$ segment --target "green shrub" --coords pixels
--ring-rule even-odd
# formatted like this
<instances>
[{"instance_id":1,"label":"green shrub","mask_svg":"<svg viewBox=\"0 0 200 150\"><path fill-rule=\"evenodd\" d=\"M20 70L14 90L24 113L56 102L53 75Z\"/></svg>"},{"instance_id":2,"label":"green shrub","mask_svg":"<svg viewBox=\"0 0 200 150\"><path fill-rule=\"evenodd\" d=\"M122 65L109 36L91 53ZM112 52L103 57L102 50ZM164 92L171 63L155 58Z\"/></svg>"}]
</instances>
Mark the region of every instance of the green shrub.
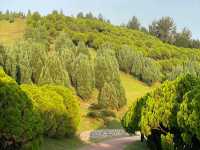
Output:
<instances>
[{"instance_id":1,"label":"green shrub","mask_svg":"<svg viewBox=\"0 0 200 150\"><path fill-rule=\"evenodd\" d=\"M91 111L87 113L87 116L93 118L102 118L111 117L115 118L116 116L115 112L108 110L102 109L104 110L97 110Z\"/></svg>"},{"instance_id":2,"label":"green shrub","mask_svg":"<svg viewBox=\"0 0 200 150\"><path fill-rule=\"evenodd\" d=\"M33 106L30 99L29 98L21 89L13 79L6 75L2 69L0 69L0 98L1 96L0 103L0 138L0 148L1 150L16 149L39 150L40 148L42 131L42 122L40 117L38 113L34 111Z\"/></svg>"},{"instance_id":3,"label":"green shrub","mask_svg":"<svg viewBox=\"0 0 200 150\"><path fill-rule=\"evenodd\" d=\"M40 87L33 85L22 85L22 88L32 99L33 104L35 108L39 111L44 122L44 135L46 135L50 137L55 137L70 136L74 134L78 126L80 117L79 114L79 108L78 103L70 90L61 86L59 86L45 85Z\"/></svg>"},{"instance_id":4,"label":"green shrub","mask_svg":"<svg viewBox=\"0 0 200 150\"><path fill-rule=\"evenodd\" d=\"M162 135L161 136L161 141L162 149L165 150L174 150L174 146L173 139L175 137L171 134L167 134L166 136Z\"/></svg>"},{"instance_id":5,"label":"green shrub","mask_svg":"<svg viewBox=\"0 0 200 150\"><path fill-rule=\"evenodd\" d=\"M87 116L93 118L101 118L101 113L98 111L91 111L87 113Z\"/></svg>"},{"instance_id":6,"label":"green shrub","mask_svg":"<svg viewBox=\"0 0 200 150\"><path fill-rule=\"evenodd\" d=\"M200 139L199 124L200 116L199 112L200 106L199 99L200 79L194 76L190 75L184 75L186 76L179 77L174 81L167 81L162 84L162 86L149 93L140 99L136 104L132 106L122 119L122 124L126 131L130 133L133 133L138 130L148 138L149 145L155 149L159 149L163 146L163 150L174 149L185 149L189 150L198 149L200 145Z\"/></svg>"},{"instance_id":7,"label":"green shrub","mask_svg":"<svg viewBox=\"0 0 200 150\"><path fill-rule=\"evenodd\" d=\"M115 118L116 116L115 112L114 112L110 110L102 110L101 113L102 117L111 117Z\"/></svg>"}]
</instances>

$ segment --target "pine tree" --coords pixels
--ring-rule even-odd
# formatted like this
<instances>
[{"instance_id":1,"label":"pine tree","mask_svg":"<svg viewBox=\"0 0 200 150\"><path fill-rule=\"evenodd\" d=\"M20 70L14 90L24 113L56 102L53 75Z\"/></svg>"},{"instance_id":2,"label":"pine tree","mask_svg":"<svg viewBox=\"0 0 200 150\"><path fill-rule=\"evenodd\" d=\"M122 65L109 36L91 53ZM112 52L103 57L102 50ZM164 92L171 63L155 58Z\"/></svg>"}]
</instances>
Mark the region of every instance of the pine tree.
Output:
<instances>
[{"instance_id":1,"label":"pine tree","mask_svg":"<svg viewBox=\"0 0 200 150\"><path fill-rule=\"evenodd\" d=\"M63 32L60 32L58 36L56 37L55 44L55 50L59 52L60 54L62 50L67 49L73 49L74 51L75 48L73 43L69 38L67 34Z\"/></svg>"},{"instance_id":2,"label":"pine tree","mask_svg":"<svg viewBox=\"0 0 200 150\"><path fill-rule=\"evenodd\" d=\"M45 46L42 45L37 43L32 43L32 47L30 53L29 60L30 58L30 66L32 71L32 75L31 78L33 83L38 84L39 82L39 78L42 71L43 66L45 66L45 64L47 57L47 53L45 49Z\"/></svg>"},{"instance_id":3,"label":"pine tree","mask_svg":"<svg viewBox=\"0 0 200 150\"><path fill-rule=\"evenodd\" d=\"M53 84L53 80L50 73L49 68L47 64L46 63L44 67L43 65L38 81L38 84L42 85L49 84Z\"/></svg>"},{"instance_id":4,"label":"pine tree","mask_svg":"<svg viewBox=\"0 0 200 150\"><path fill-rule=\"evenodd\" d=\"M112 84L108 84L107 82L105 82L103 87L100 91L100 92L98 96L98 102L99 106L101 106L103 108L109 108L114 109L119 107L118 100L117 92L115 86L111 83Z\"/></svg>"},{"instance_id":5,"label":"pine tree","mask_svg":"<svg viewBox=\"0 0 200 150\"><path fill-rule=\"evenodd\" d=\"M105 81L109 83L116 80L116 81L120 80L119 73L119 66L116 59L114 54L113 54L112 50L108 49L99 49L97 53L96 63L95 70L95 76L96 86L99 90L100 89L104 86Z\"/></svg>"},{"instance_id":6,"label":"pine tree","mask_svg":"<svg viewBox=\"0 0 200 150\"><path fill-rule=\"evenodd\" d=\"M103 49L98 51L96 62L95 73L96 79L95 77L96 85L96 86L99 90L98 103L99 101L100 106L104 107L105 106L118 109L120 108L126 104L126 100L124 88L122 87L119 72L119 66L116 59L114 54L112 50L108 49Z\"/></svg>"},{"instance_id":7,"label":"pine tree","mask_svg":"<svg viewBox=\"0 0 200 150\"><path fill-rule=\"evenodd\" d=\"M82 54L78 54L80 55L75 59L73 66L72 78L72 82L74 86L76 89L77 93L81 98L86 99L90 97L93 89L94 87L94 69L93 64L90 59L86 55Z\"/></svg>"},{"instance_id":8,"label":"pine tree","mask_svg":"<svg viewBox=\"0 0 200 150\"><path fill-rule=\"evenodd\" d=\"M81 41L78 43L76 55L77 56L80 54L84 54L88 56L90 59L91 57L89 50L84 43L84 42Z\"/></svg>"},{"instance_id":9,"label":"pine tree","mask_svg":"<svg viewBox=\"0 0 200 150\"><path fill-rule=\"evenodd\" d=\"M39 80L39 84L50 83L66 86L69 86L70 84L68 73L65 71L63 63L61 62L59 57L58 54L53 52L54 53L49 54L47 58L46 63L42 70Z\"/></svg>"},{"instance_id":10,"label":"pine tree","mask_svg":"<svg viewBox=\"0 0 200 150\"><path fill-rule=\"evenodd\" d=\"M126 73L130 73L132 68L134 56L132 48L131 50L128 46L123 46L122 48L118 49L116 54L120 69L121 70L125 71Z\"/></svg>"}]
</instances>

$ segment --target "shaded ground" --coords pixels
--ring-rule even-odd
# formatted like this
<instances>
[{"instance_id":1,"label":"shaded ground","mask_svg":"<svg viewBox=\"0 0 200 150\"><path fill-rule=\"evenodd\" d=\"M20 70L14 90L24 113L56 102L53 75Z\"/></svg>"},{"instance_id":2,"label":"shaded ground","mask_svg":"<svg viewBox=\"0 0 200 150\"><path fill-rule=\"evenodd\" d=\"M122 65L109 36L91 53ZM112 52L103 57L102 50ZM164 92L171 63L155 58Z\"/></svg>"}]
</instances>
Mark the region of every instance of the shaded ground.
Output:
<instances>
[{"instance_id":1,"label":"shaded ground","mask_svg":"<svg viewBox=\"0 0 200 150\"><path fill-rule=\"evenodd\" d=\"M108 140L94 144L92 144L83 148L79 149L82 150L124 150L124 149L127 145L131 145L135 143L138 144L138 141L140 141L140 136L131 136L126 137L116 138ZM147 150L145 149L140 149L143 150Z\"/></svg>"}]
</instances>

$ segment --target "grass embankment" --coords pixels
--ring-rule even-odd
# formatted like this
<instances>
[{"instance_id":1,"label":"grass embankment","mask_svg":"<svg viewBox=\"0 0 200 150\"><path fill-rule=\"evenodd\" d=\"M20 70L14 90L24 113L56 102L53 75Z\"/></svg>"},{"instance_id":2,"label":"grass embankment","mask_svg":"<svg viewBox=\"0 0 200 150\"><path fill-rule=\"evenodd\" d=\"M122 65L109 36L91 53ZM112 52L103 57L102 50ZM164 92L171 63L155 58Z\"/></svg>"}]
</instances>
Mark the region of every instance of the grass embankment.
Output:
<instances>
[{"instance_id":1,"label":"grass embankment","mask_svg":"<svg viewBox=\"0 0 200 150\"><path fill-rule=\"evenodd\" d=\"M146 144L140 142L140 141L136 141L132 143L133 144L128 145L123 149L125 150L148 150L148 146L147 148Z\"/></svg>"},{"instance_id":2,"label":"grass embankment","mask_svg":"<svg viewBox=\"0 0 200 150\"><path fill-rule=\"evenodd\" d=\"M45 138L43 142L43 144L41 150L77 150L79 148L84 146L85 144L84 142L79 139L75 137L72 138L64 139L65 138L59 139Z\"/></svg>"},{"instance_id":3,"label":"grass embankment","mask_svg":"<svg viewBox=\"0 0 200 150\"><path fill-rule=\"evenodd\" d=\"M16 19L14 23L9 23L9 21L4 20L0 21L0 43L9 44L13 42L17 39L23 38L22 37L25 29L26 23L25 25L25 20L21 19Z\"/></svg>"}]
</instances>

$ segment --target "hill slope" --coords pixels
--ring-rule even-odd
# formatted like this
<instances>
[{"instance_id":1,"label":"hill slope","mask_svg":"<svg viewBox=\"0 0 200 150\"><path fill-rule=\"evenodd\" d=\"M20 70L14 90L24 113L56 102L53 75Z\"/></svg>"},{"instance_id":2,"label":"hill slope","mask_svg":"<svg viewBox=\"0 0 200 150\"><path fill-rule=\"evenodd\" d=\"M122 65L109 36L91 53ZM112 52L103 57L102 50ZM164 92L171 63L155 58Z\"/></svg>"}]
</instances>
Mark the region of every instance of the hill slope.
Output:
<instances>
[{"instance_id":1,"label":"hill slope","mask_svg":"<svg viewBox=\"0 0 200 150\"><path fill-rule=\"evenodd\" d=\"M9 21L5 21L5 20L0 21L0 42L7 44L14 42L15 40L23 37L23 32L24 34L26 23L25 25L25 20L21 19L16 19L14 23L9 23Z\"/></svg>"}]
</instances>

